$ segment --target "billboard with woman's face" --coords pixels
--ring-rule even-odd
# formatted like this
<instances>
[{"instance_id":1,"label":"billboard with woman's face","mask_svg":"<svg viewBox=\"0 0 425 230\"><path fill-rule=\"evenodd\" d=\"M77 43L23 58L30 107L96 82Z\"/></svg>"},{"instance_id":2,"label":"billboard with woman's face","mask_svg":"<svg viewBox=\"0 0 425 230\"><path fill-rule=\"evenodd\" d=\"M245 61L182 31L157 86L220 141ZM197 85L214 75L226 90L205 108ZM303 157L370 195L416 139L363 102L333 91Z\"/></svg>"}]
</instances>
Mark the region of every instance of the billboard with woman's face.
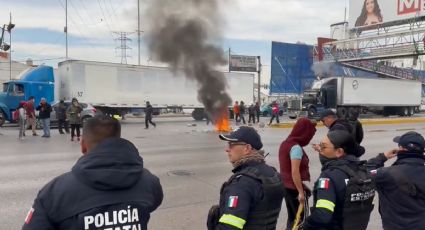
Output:
<instances>
[{"instance_id":1,"label":"billboard with woman's face","mask_svg":"<svg viewBox=\"0 0 425 230\"><path fill-rule=\"evenodd\" d=\"M423 13L425 0L350 0L349 21L349 25L351 28L358 27L365 27L382 23L394 21L411 18L419 16L423 16Z\"/></svg>"}]
</instances>

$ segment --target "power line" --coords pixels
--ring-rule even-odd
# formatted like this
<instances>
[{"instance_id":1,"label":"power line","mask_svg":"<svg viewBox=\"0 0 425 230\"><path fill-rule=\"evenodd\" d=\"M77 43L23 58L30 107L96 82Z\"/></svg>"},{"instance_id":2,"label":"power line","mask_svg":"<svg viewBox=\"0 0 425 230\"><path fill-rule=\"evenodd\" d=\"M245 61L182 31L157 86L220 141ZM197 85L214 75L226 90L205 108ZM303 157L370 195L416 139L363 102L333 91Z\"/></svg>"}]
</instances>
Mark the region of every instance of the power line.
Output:
<instances>
[{"instance_id":1,"label":"power line","mask_svg":"<svg viewBox=\"0 0 425 230\"><path fill-rule=\"evenodd\" d=\"M111 20L112 24L114 28L117 28L115 24L115 21L112 14L110 12L107 5L106 0L103 0L103 5L104 3L105 8L104 8L107 14Z\"/></svg>"},{"instance_id":2,"label":"power line","mask_svg":"<svg viewBox=\"0 0 425 230\"><path fill-rule=\"evenodd\" d=\"M86 41L92 48L98 51L98 50L84 35L80 30L77 23L73 20L71 16L69 16L70 21L73 23L78 33L79 32L80 34L82 39ZM66 9L64 5L61 0L58 0L61 5L65 11L65 9Z\"/></svg>"},{"instance_id":3,"label":"power line","mask_svg":"<svg viewBox=\"0 0 425 230\"><path fill-rule=\"evenodd\" d=\"M107 17L106 17L102 7L100 3L100 0L97 0L97 2L101 10L101 12L104 18L104 20L110 32L113 39L114 39L113 35L112 34L112 30L108 22Z\"/></svg>"}]
</instances>

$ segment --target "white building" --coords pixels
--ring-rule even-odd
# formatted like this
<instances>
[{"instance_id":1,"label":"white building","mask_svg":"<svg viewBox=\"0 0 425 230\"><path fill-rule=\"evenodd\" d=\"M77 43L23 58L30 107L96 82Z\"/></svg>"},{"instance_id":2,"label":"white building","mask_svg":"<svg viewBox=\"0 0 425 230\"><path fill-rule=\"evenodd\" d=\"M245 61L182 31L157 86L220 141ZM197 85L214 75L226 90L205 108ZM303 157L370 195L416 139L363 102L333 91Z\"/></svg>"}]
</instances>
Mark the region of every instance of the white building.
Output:
<instances>
[{"instance_id":1,"label":"white building","mask_svg":"<svg viewBox=\"0 0 425 230\"><path fill-rule=\"evenodd\" d=\"M0 52L0 84L10 80L10 78L13 79L18 79L20 73L24 70L32 66L32 61L27 61L27 64L25 64L18 62L12 60L12 70L10 73L10 62L8 53L2 52Z\"/></svg>"}]
</instances>

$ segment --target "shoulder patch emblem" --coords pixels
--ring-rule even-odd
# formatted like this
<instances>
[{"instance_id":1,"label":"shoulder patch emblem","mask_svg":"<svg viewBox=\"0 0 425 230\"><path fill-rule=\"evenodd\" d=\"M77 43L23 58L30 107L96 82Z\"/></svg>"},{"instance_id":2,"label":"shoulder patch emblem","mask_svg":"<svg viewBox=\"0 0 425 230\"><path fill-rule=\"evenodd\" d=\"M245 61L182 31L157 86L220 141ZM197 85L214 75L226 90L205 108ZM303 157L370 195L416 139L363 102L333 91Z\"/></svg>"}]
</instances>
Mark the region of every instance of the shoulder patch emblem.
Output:
<instances>
[{"instance_id":1,"label":"shoulder patch emblem","mask_svg":"<svg viewBox=\"0 0 425 230\"><path fill-rule=\"evenodd\" d=\"M236 208L238 204L238 196L230 196L228 202L228 207L231 208Z\"/></svg>"},{"instance_id":2,"label":"shoulder patch emblem","mask_svg":"<svg viewBox=\"0 0 425 230\"><path fill-rule=\"evenodd\" d=\"M321 189L328 189L329 187L330 179L328 178L319 178L318 184L318 188Z\"/></svg>"},{"instance_id":3,"label":"shoulder patch emblem","mask_svg":"<svg viewBox=\"0 0 425 230\"><path fill-rule=\"evenodd\" d=\"M375 169L376 170L371 170L370 173L372 175L376 175L377 174L377 170Z\"/></svg>"}]
</instances>

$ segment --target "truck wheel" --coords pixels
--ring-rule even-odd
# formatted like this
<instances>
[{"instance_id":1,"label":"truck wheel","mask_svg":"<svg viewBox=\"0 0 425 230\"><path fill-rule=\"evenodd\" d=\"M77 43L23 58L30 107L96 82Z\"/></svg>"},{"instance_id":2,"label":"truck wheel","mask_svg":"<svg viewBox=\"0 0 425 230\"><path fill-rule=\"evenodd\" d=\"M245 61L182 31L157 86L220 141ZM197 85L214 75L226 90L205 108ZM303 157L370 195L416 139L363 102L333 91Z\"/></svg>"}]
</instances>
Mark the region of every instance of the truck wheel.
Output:
<instances>
[{"instance_id":1,"label":"truck wheel","mask_svg":"<svg viewBox=\"0 0 425 230\"><path fill-rule=\"evenodd\" d=\"M317 111L315 107L310 107L308 110L308 117L311 118L315 117L317 115Z\"/></svg>"},{"instance_id":2,"label":"truck wheel","mask_svg":"<svg viewBox=\"0 0 425 230\"><path fill-rule=\"evenodd\" d=\"M344 107L341 107L337 108L337 114L338 118L345 119L348 117L348 109Z\"/></svg>"},{"instance_id":3,"label":"truck wheel","mask_svg":"<svg viewBox=\"0 0 425 230\"><path fill-rule=\"evenodd\" d=\"M1 109L0 112L0 127L3 126L6 120L6 117L3 111Z\"/></svg>"},{"instance_id":4,"label":"truck wheel","mask_svg":"<svg viewBox=\"0 0 425 230\"><path fill-rule=\"evenodd\" d=\"M409 107L408 110L408 115L409 117L414 115L414 108L413 107Z\"/></svg>"},{"instance_id":5,"label":"truck wheel","mask_svg":"<svg viewBox=\"0 0 425 230\"><path fill-rule=\"evenodd\" d=\"M265 117L269 116L268 115L268 112L266 111L265 111L261 114Z\"/></svg>"},{"instance_id":6,"label":"truck wheel","mask_svg":"<svg viewBox=\"0 0 425 230\"><path fill-rule=\"evenodd\" d=\"M419 113L420 111L420 107L416 107L418 106L414 107L414 113Z\"/></svg>"},{"instance_id":7,"label":"truck wheel","mask_svg":"<svg viewBox=\"0 0 425 230\"><path fill-rule=\"evenodd\" d=\"M399 109L399 116L403 116L402 117L410 115L409 114L409 108L407 107L402 107L400 108Z\"/></svg>"},{"instance_id":8,"label":"truck wheel","mask_svg":"<svg viewBox=\"0 0 425 230\"><path fill-rule=\"evenodd\" d=\"M195 108L193 112L192 113L192 117L197 121L202 121L204 119L205 115L204 109L202 108Z\"/></svg>"}]
</instances>

